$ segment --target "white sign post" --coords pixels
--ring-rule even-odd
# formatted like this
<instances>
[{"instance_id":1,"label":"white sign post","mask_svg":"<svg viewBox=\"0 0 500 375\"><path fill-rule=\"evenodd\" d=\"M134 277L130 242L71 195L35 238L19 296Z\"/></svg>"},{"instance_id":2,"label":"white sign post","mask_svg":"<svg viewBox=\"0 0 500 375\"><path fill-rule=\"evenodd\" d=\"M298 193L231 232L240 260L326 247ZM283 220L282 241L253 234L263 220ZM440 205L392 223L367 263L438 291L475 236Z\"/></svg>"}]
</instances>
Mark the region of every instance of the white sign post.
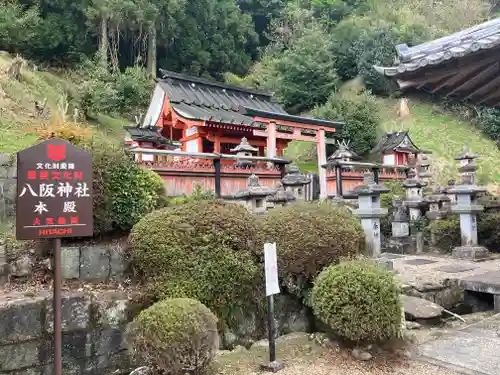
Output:
<instances>
[{"instance_id":1,"label":"white sign post","mask_svg":"<svg viewBox=\"0 0 500 375\"><path fill-rule=\"evenodd\" d=\"M265 269L266 295L267 297L280 293L279 283L278 279L277 256L276 247L276 243L264 243Z\"/></svg>"},{"instance_id":2,"label":"white sign post","mask_svg":"<svg viewBox=\"0 0 500 375\"><path fill-rule=\"evenodd\" d=\"M273 296L280 293L278 274L276 243L264 243L265 278L267 302L268 302L268 311L267 315L268 323L269 353L269 363L261 365L261 368L266 371L275 372L279 371L282 367L281 363L276 360L276 355L275 332L276 332L274 316L274 303Z\"/></svg>"}]
</instances>

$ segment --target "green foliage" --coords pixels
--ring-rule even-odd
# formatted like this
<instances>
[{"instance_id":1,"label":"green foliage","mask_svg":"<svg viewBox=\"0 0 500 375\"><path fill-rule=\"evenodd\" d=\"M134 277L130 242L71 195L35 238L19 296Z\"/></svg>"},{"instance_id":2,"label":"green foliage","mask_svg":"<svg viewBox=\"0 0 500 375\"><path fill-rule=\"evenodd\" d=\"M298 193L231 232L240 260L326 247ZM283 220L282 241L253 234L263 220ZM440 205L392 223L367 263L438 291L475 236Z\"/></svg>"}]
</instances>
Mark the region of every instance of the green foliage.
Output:
<instances>
[{"instance_id":1,"label":"green foliage","mask_svg":"<svg viewBox=\"0 0 500 375\"><path fill-rule=\"evenodd\" d=\"M36 7L26 9L15 1L11 0L7 0L2 2L0 10L0 46L10 52L24 52L29 45L35 42L37 38L36 29L37 26L40 21L38 10Z\"/></svg>"},{"instance_id":2,"label":"green foliage","mask_svg":"<svg viewBox=\"0 0 500 375\"><path fill-rule=\"evenodd\" d=\"M198 301L185 298L169 299L158 302L141 312L130 325L127 334L127 340L130 344L132 353L138 363L147 365L157 374L183 375L187 372L201 375L207 370L218 349L217 319L207 307Z\"/></svg>"},{"instance_id":3,"label":"green foliage","mask_svg":"<svg viewBox=\"0 0 500 375\"><path fill-rule=\"evenodd\" d=\"M344 207L334 205L328 202L316 203L301 202L296 204L274 209L263 218L262 231L265 242L276 242L277 246L280 277L288 287L289 291L301 297L306 297L312 285L313 280L323 268L333 263L337 263L341 258L357 255L364 248L365 238L358 220Z\"/></svg>"},{"instance_id":4,"label":"green foliage","mask_svg":"<svg viewBox=\"0 0 500 375\"><path fill-rule=\"evenodd\" d=\"M380 342L396 337L400 329L401 323L401 313L400 290L392 274L375 264L357 261L353 261L330 266L321 273L315 281L311 297L314 314L331 328L334 334L346 340L357 342L361 341Z\"/></svg>"},{"instance_id":5,"label":"green foliage","mask_svg":"<svg viewBox=\"0 0 500 375\"><path fill-rule=\"evenodd\" d=\"M122 146L102 141L94 141L89 148L93 154L94 227L96 234L102 234L117 229L127 231L145 215L156 209L165 193L163 180L156 173L138 166L130 155L124 150Z\"/></svg>"},{"instance_id":6,"label":"green foliage","mask_svg":"<svg viewBox=\"0 0 500 375\"><path fill-rule=\"evenodd\" d=\"M168 199L168 205L173 205L182 204L195 201L208 200L215 198L214 192L204 191L199 184L195 184L193 191L193 193L189 196L176 197Z\"/></svg>"},{"instance_id":7,"label":"green foliage","mask_svg":"<svg viewBox=\"0 0 500 375\"><path fill-rule=\"evenodd\" d=\"M498 142L500 141L500 112L497 108L483 107L480 110L479 115L476 119L476 122L479 128L490 138Z\"/></svg>"},{"instance_id":8,"label":"green foliage","mask_svg":"<svg viewBox=\"0 0 500 375\"><path fill-rule=\"evenodd\" d=\"M429 233L434 247L444 252L451 252L454 247L460 246L461 240L460 222L458 217L454 216L432 222L426 227ZM496 212L483 212L477 215L477 220L478 240L479 244L486 247L491 251L497 252L500 251L500 213Z\"/></svg>"},{"instance_id":9,"label":"green foliage","mask_svg":"<svg viewBox=\"0 0 500 375\"><path fill-rule=\"evenodd\" d=\"M339 139L350 140L350 145L354 151L361 155L366 154L374 145L376 141L377 127L380 121L377 104L374 97L368 91L362 91L358 93L349 92L349 93L334 93L323 106L316 107L312 112L312 116L323 119L332 120L344 119L345 125L334 135Z\"/></svg>"},{"instance_id":10,"label":"green foliage","mask_svg":"<svg viewBox=\"0 0 500 375\"><path fill-rule=\"evenodd\" d=\"M209 307L226 323L230 323L231 315L253 302L253 296L259 292L255 289L260 283L260 272L253 255L259 245L257 238L258 228L255 217L248 212L244 207L219 200L200 200L165 208L147 215L134 226L129 237L131 256L134 265L149 280L155 280L157 284L156 291L160 297L183 297L196 298Z\"/></svg>"},{"instance_id":11,"label":"green foliage","mask_svg":"<svg viewBox=\"0 0 500 375\"><path fill-rule=\"evenodd\" d=\"M324 30L317 25L310 29L306 29L303 34L289 44L287 49L271 58L268 65L270 72L274 77L273 88L277 99L294 114L312 108L318 104L324 103L337 86L339 82L334 67L334 56L331 51L331 45Z\"/></svg>"},{"instance_id":12,"label":"green foliage","mask_svg":"<svg viewBox=\"0 0 500 375\"><path fill-rule=\"evenodd\" d=\"M150 97L153 86L153 82L150 76L143 67L137 64L135 66L126 68L124 72L111 72L105 67L96 62L87 61L83 66L81 71L85 79L79 90L81 105L82 108L87 115L100 113L116 115L119 114L133 114L142 108L146 108L149 104Z\"/></svg>"}]
</instances>

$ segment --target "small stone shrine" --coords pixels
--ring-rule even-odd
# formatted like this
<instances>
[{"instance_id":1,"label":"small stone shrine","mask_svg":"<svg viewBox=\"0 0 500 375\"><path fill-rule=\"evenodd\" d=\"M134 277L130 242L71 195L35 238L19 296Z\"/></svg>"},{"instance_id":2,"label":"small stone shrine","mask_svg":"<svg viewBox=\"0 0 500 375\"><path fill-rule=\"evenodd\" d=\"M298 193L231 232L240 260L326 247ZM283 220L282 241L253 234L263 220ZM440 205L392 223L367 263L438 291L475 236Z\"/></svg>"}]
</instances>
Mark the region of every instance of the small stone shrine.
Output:
<instances>
[{"instance_id":1,"label":"small stone shrine","mask_svg":"<svg viewBox=\"0 0 500 375\"><path fill-rule=\"evenodd\" d=\"M331 155L327 158L327 164L333 164L337 165L343 169L348 170L354 169L350 166L341 166L342 162L347 163L351 162L351 161L359 159L359 155L353 151L349 147L349 142L343 141L337 141L338 147L336 151ZM340 163L334 163L338 161Z\"/></svg>"},{"instance_id":2,"label":"small stone shrine","mask_svg":"<svg viewBox=\"0 0 500 375\"><path fill-rule=\"evenodd\" d=\"M461 180L459 184L452 188L447 189L448 194L452 194L456 195L456 204L451 207L451 213L460 215L461 246L454 248L452 253L455 258L482 259L489 257L488 250L484 247L478 245L477 226L477 214L485 208L477 203L477 194L486 191L486 189L475 184L476 164L472 161L480 156L473 154L469 151L467 146L464 146L464 152L455 158L460 161L459 171L461 172Z\"/></svg>"},{"instance_id":3,"label":"small stone shrine","mask_svg":"<svg viewBox=\"0 0 500 375\"><path fill-rule=\"evenodd\" d=\"M446 204L450 202L450 198L447 195L437 192L430 195L424 197L424 202L428 205L429 209L425 215L430 221L444 219L448 214L448 209Z\"/></svg>"},{"instance_id":4,"label":"small stone shrine","mask_svg":"<svg viewBox=\"0 0 500 375\"><path fill-rule=\"evenodd\" d=\"M408 213L408 209L402 198L398 196L394 196L392 201L393 209L392 220L391 224L392 228L392 235L388 243L388 250L392 253L408 254L412 252L413 244L412 238L410 235L410 221Z\"/></svg>"},{"instance_id":5,"label":"small stone shrine","mask_svg":"<svg viewBox=\"0 0 500 375\"><path fill-rule=\"evenodd\" d=\"M297 200L305 200L305 186L311 182L311 178L308 177L301 173L300 172L297 166L292 164L288 167L286 175L283 177L281 181L286 191L290 191L293 193Z\"/></svg>"},{"instance_id":6,"label":"small stone shrine","mask_svg":"<svg viewBox=\"0 0 500 375\"><path fill-rule=\"evenodd\" d=\"M223 198L234 201L247 207L250 212L256 214L261 214L265 213L267 209L266 198L272 195L276 192L275 191L267 187L260 184L258 176L252 174L248 179L248 188L236 192L235 194Z\"/></svg>"},{"instance_id":7,"label":"small stone shrine","mask_svg":"<svg viewBox=\"0 0 500 375\"><path fill-rule=\"evenodd\" d=\"M267 207L272 208L286 205L295 201L296 199L292 191L286 190L281 182L277 184L275 193L272 195L267 197Z\"/></svg>"},{"instance_id":8,"label":"small stone shrine","mask_svg":"<svg viewBox=\"0 0 500 375\"><path fill-rule=\"evenodd\" d=\"M364 174L364 184L357 187L348 193L344 194L344 198L358 198L358 209L354 211L354 214L359 217L366 236L367 246L373 257L378 257L381 253L380 222L380 218L386 215L388 211L386 208L381 208L380 203L380 195L388 192L391 190L382 185L374 182L374 175L371 171Z\"/></svg>"},{"instance_id":9,"label":"small stone shrine","mask_svg":"<svg viewBox=\"0 0 500 375\"><path fill-rule=\"evenodd\" d=\"M237 159L236 165L241 166L247 166L252 164L252 160L245 159L245 157L252 156L256 153L258 152L258 148L251 146L248 142L247 138L243 137L241 140L240 144L238 145L234 148L230 150L231 152L236 153Z\"/></svg>"},{"instance_id":10,"label":"small stone shrine","mask_svg":"<svg viewBox=\"0 0 500 375\"><path fill-rule=\"evenodd\" d=\"M406 190L405 204L409 209L410 220L413 221L418 220L421 216L421 209L425 204L423 197L423 192L422 190L426 183L416 178L416 172L412 168L408 172L408 178L401 183Z\"/></svg>"}]
</instances>

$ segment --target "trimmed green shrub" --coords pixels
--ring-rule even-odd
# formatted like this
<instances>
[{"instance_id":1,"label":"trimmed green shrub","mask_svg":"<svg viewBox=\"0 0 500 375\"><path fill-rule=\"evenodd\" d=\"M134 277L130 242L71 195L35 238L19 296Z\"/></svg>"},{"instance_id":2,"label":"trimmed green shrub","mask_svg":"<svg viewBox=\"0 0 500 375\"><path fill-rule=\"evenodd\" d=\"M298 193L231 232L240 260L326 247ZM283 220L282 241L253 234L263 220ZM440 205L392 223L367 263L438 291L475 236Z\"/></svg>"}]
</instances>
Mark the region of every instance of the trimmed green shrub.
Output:
<instances>
[{"instance_id":1,"label":"trimmed green shrub","mask_svg":"<svg viewBox=\"0 0 500 375\"><path fill-rule=\"evenodd\" d=\"M451 252L454 247L460 246L461 242L460 219L456 216L451 216L442 220L433 221L427 226L427 230L430 234L432 243L434 247L444 252ZM496 212L483 212L477 215L477 220L478 240L479 244L486 247L491 251L500 251L500 213Z\"/></svg>"},{"instance_id":2,"label":"trimmed green shrub","mask_svg":"<svg viewBox=\"0 0 500 375\"><path fill-rule=\"evenodd\" d=\"M186 373L202 374L207 368L218 350L218 342L217 319L207 307L198 301L185 298L169 299L158 302L141 312L130 325L127 334L127 340L131 348L132 353L138 363L145 364L158 374L184 375Z\"/></svg>"},{"instance_id":3,"label":"trimmed green shrub","mask_svg":"<svg viewBox=\"0 0 500 375\"><path fill-rule=\"evenodd\" d=\"M344 207L327 202L316 203L302 202L296 204L274 209L263 218L262 225L263 236L266 242L276 242L277 246L279 270L281 279L285 282L289 291L300 297L306 297L311 288L313 279L320 273L323 268L333 263L337 263L341 258L352 256L363 250L365 243L365 237L359 221Z\"/></svg>"},{"instance_id":4,"label":"trimmed green shrub","mask_svg":"<svg viewBox=\"0 0 500 375\"><path fill-rule=\"evenodd\" d=\"M400 329L401 321L401 313L400 290L392 274L375 264L359 261L353 261L330 266L322 272L315 281L311 297L312 308L315 315L332 329L333 333L343 339L356 342L363 341L378 342L387 340L396 337Z\"/></svg>"},{"instance_id":5,"label":"trimmed green shrub","mask_svg":"<svg viewBox=\"0 0 500 375\"><path fill-rule=\"evenodd\" d=\"M151 213L138 222L133 228L129 237L130 255L137 270L141 271L148 280L155 280L157 284L156 291L159 297L183 297L196 298L213 310L224 322L228 322L232 316L253 301L252 296L257 293L256 286L260 285L260 271L254 259L258 230L256 220L243 206L219 200L202 200L169 207Z\"/></svg>"},{"instance_id":6,"label":"trimmed green shrub","mask_svg":"<svg viewBox=\"0 0 500 375\"><path fill-rule=\"evenodd\" d=\"M117 229L127 231L146 214L157 208L165 195L164 183L160 176L149 170L139 167L133 159L124 149L121 145L116 145L110 142L98 141L90 145L90 150L93 154L93 180L94 230L96 234L102 234Z\"/></svg>"}]
</instances>

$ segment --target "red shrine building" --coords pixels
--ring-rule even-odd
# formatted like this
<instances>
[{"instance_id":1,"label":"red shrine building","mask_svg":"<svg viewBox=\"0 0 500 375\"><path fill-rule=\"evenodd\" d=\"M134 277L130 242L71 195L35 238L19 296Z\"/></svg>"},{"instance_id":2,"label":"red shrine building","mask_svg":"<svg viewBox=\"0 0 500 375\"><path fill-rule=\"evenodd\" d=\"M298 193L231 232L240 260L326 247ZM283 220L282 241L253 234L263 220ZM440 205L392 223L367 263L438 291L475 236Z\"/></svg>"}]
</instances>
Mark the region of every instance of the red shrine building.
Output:
<instances>
[{"instance_id":1,"label":"red shrine building","mask_svg":"<svg viewBox=\"0 0 500 375\"><path fill-rule=\"evenodd\" d=\"M162 78L157 79L151 102L142 122L137 128L127 127L129 135L127 143L137 145L142 148L175 149L190 153L206 153L229 154L240 144L243 138L256 150L256 156L265 156L269 158L280 158L288 144L293 140L315 142L318 150L318 165L326 164L326 133L335 131L344 124L339 121L329 121L287 114L283 107L272 100L273 95L172 72L161 70ZM326 172L324 168L319 168L320 182L326 195ZM235 162L232 160L222 160L226 164ZM141 155L147 157L154 158L153 155Z\"/></svg>"},{"instance_id":2,"label":"red shrine building","mask_svg":"<svg viewBox=\"0 0 500 375\"><path fill-rule=\"evenodd\" d=\"M425 153L423 150L419 149L411 139L407 131L400 131L398 132L392 132L384 134L376 146L372 149L371 153L379 156L381 160L380 161L383 165L392 166L406 166L410 164L412 159L416 160L419 154Z\"/></svg>"},{"instance_id":3,"label":"red shrine building","mask_svg":"<svg viewBox=\"0 0 500 375\"><path fill-rule=\"evenodd\" d=\"M244 136L252 146L258 148L258 156L280 157L290 141L295 140L318 142L325 132L335 132L343 123L290 115L278 104L272 101L271 94L264 93L162 70L163 78L157 81L152 100L141 127L157 126L164 138L182 143L182 150L188 152L211 152L227 154L240 143Z\"/></svg>"}]
</instances>

